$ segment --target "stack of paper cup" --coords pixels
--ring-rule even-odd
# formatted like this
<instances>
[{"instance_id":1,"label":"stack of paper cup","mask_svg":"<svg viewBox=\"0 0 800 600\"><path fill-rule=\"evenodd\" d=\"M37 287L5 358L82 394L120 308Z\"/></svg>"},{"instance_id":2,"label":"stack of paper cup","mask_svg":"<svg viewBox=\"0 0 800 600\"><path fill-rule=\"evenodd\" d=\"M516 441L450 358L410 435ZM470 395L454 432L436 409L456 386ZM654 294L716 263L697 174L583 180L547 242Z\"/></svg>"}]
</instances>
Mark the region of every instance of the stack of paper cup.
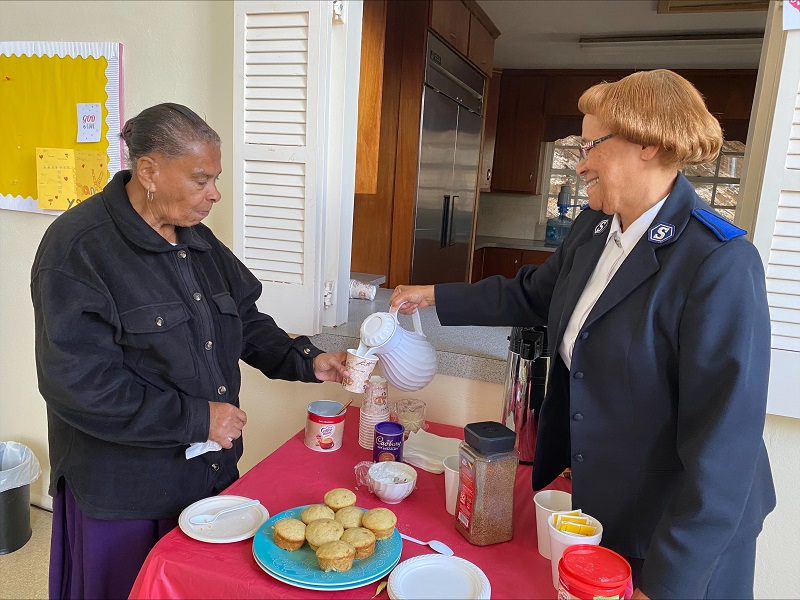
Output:
<instances>
[{"instance_id":1,"label":"stack of paper cup","mask_svg":"<svg viewBox=\"0 0 800 600\"><path fill-rule=\"evenodd\" d=\"M359 444L366 449L373 449L374 439L374 428L378 423L389 420L390 413L388 403L388 385L385 379L379 376L372 376L367 384L360 412L359 433Z\"/></svg>"}]
</instances>

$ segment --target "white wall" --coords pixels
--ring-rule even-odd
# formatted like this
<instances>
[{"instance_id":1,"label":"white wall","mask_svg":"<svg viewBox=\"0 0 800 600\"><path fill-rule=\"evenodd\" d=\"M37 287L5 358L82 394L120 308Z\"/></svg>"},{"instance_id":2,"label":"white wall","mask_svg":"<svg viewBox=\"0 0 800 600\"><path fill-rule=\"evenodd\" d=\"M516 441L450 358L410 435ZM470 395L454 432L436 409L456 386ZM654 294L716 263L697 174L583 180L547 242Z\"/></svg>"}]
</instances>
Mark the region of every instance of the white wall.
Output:
<instances>
[{"instance_id":1,"label":"white wall","mask_svg":"<svg viewBox=\"0 0 800 600\"><path fill-rule=\"evenodd\" d=\"M232 139L232 4L228 2L126 1L104 2L5 2L0 3L0 40L120 41L124 44L125 114L129 117L146 107L164 101L182 102L205 116L223 138L223 199L206 222L230 245L232 224L230 143ZM0 440L17 440L31 447L41 462L45 474L31 489L36 503L47 503L46 484L48 474L46 420L43 400L38 393L33 355L33 318L29 293L29 273L36 247L52 217L0 210L0 419ZM796 509L800 464L800 420L768 416L765 435L778 491L778 508L768 519L759 543L755 596L765 598L800 598L800 573L797 568L800 515ZM244 472L303 426L306 402L321 398L343 399L343 390L334 384L312 385L269 381L247 366L243 370L242 406L250 417L245 433L245 455L240 466ZM495 418L499 410L500 386L438 375L432 384L415 395L428 401L430 419L460 425L470 421Z\"/></svg>"},{"instance_id":2,"label":"white wall","mask_svg":"<svg viewBox=\"0 0 800 600\"><path fill-rule=\"evenodd\" d=\"M231 237L230 153L229 149L232 136L232 3L227 1L199 2L162 1L90 2L57 1L49 2L3 1L0 5L0 38L4 41L110 41L123 43L124 87L124 117L129 118L149 106L168 100L185 104L206 118L223 139L223 175L220 183L223 199L206 222L229 244ZM36 249L45 230L55 217L0 209L0 361L0 440L14 440L29 445L42 463L44 474L31 488L33 501L46 505L50 501L46 495L48 474L46 418L44 401L38 393L33 350L33 315L29 291L30 271Z\"/></svg>"}]
</instances>

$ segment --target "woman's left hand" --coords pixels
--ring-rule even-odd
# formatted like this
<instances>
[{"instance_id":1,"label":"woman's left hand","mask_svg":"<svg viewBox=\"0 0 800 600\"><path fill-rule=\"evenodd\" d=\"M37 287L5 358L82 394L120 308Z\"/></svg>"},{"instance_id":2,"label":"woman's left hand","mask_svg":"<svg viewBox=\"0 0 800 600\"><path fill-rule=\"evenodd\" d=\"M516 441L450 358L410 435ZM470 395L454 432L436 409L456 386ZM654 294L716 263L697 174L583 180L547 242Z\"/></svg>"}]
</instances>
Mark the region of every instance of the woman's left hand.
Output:
<instances>
[{"instance_id":1,"label":"woman's left hand","mask_svg":"<svg viewBox=\"0 0 800 600\"><path fill-rule=\"evenodd\" d=\"M343 378L350 375L345 366L346 358L346 351L332 353L325 353L317 355L313 360L314 371L316 378L322 381L328 381L341 382Z\"/></svg>"}]
</instances>

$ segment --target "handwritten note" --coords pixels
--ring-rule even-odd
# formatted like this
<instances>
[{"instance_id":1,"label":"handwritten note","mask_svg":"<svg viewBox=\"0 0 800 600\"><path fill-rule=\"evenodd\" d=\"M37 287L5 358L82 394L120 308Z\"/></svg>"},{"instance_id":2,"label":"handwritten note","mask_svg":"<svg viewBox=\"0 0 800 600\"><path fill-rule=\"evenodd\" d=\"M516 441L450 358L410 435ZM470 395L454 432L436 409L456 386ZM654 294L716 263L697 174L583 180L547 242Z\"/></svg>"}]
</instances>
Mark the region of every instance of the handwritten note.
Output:
<instances>
[{"instance_id":1,"label":"handwritten note","mask_svg":"<svg viewBox=\"0 0 800 600\"><path fill-rule=\"evenodd\" d=\"M70 149L36 148L38 205L40 209L53 210L67 210L77 199L75 183L75 170L74 151Z\"/></svg>"},{"instance_id":2,"label":"handwritten note","mask_svg":"<svg viewBox=\"0 0 800 600\"><path fill-rule=\"evenodd\" d=\"M36 148L38 205L40 209L62 211L71 208L87 198L102 190L109 180L108 162L106 153L68 149Z\"/></svg>"},{"instance_id":3,"label":"handwritten note","mask_svg":"<svg viewBox=\"0 0 800 600\"><path fill-rule=\"evenodd\" d=\"M78 119L77 128L77 142L81 143L90 142L99 142L101 138L102 120L101 106L100 103L77 103L77 115Z\"/></svg>"}]
</instances>

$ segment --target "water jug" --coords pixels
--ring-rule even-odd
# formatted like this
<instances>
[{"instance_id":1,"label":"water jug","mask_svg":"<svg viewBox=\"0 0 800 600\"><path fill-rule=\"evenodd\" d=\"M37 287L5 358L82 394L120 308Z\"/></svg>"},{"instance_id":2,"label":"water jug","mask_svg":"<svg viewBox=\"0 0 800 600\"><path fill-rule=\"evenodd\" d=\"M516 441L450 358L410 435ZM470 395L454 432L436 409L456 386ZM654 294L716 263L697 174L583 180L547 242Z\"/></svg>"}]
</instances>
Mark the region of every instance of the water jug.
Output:
<instances>
[{"instance_id":1,"label":"water jug","mask_svg":"<svg viewBox=\"0 0 800 600\"><path fill-rule=\"evenodd\" d=\"M546 345L546 327L514 327L511 331L509 349L504 387L503 404L501 423L516 433L515 449L519 452L520 463L529 464L533 463L538 423L538 413L544 398L548 364Z\"/></svg>"},{"instance_id":2,"label":"water jug","mask_svg":"<svg viewBox=\"0 0 800 600\"><path fill-rule=\"evenodd\" d=\"M422 331L421 321L418 312L412 313L414 331L407 330L399 325L397 312L393 310L389 312L377 312L367 317L363 322L360 329L360 344L356 354L363 356L374 354L379 357L381 371L390 384L402 391L416 391L426 386L433 378L437 371L437 353Z\"/></svg>"}]
</instances>

